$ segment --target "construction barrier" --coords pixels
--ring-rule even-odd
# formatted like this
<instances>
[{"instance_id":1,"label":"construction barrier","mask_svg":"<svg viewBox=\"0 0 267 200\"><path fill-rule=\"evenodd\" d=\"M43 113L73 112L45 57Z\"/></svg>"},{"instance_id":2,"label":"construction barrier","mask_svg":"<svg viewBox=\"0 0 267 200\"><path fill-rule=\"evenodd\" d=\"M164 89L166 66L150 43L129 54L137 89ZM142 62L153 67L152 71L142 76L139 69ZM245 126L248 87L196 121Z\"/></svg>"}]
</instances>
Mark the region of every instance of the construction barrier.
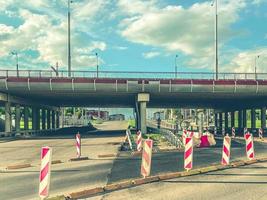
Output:
<instances>
[{"instance_id":1,"label":"construction barrier","mask_svg":"<svg viewBox=\"0 0 267 200\"><path fill-rule=\"evenodd\" d=\"M232 127L232 138L235 138L235 127Z\"/></svg>"},{"instance_id":2,"label":"construction barrier","mask_svg":"<svg viewBox=\"0 0 267 200\"><path fill-rule=\"evenodd\" d=\"M141 151L142 149L142 132L139 130L137 133L137 139L136 143L137 147L137 151Z\"/></svg>"},{"instance_id":3,"label":"construction barrier","mask_svg":"<svg viewBox=\"0 0 267 200\"><path fill-rule=\"evenodd\" d=\"M259 138L262 139L263 139L263 129L261 128L260 127L258 131L259 133Z\"/></svg>"},{"instance_id":4,"label":"construction barrier","mask_svg":"<svg viewBox=\"0 0 267 200\"><path fill-rule=\"evenodd\" d=\"M142 157L141 170L141 174L144 178L150 175L151 168L152 152L153 144L153 140L149 139L147 139L144 141Z\"/></svg>"},{"instance_id":5,"label":"construction barrier","mask_svg":"<svg viewBox=\"0 0 267 200\"><path fill-rule=\"evenodd\" d=\"M131 139L131 134L130 130L126 130L126 135L129 145L129 146L132 151L133 147Z\"/></svg>"},{"instance_id":6,"label":"construction barrier","mask_svg":"<svg viewBox=\"0 0 267 200\"><path fill-rule=\"evenodd\" d=\"M42 147L41 154L41 167L39 179L39 197L42 199L44 199L48 197L49 195L50 175L51 168L52 152L52 148L48 147Z\"/></svg>"},{"instance_id":7,"label":"construction barrier","mask_svg":"<svg viewBox=\"0 0 267 200\"><path fill-rule=\"evenodd\" d=\"M229 165L230 161L230 155L231 143L231 139L228 135L228 133L224 138L223 144L222 159L221 164L224 165Z\"/></svg>"},{"instance_id":8,"label":"construction barrier","mask_svg":"<svg viewBox=\"0 0 267 200\"><path fill-rule=\"evenodd\" d=\"M246 147L247 158L250 160L254 159L255 158L254 149L253 138L252 133L251 135L248 131L245 135Z\"/></svg>"},{"instance_id":9,"label":"construction barrier","mask_svg":"<svg viewBox=\"0 0 267 200\"><path fill-rule=\"evenodd\" d=\"M76 146L77 154L77 158L80 158L81 156L81 137L79 133L79 131L76 135Z\"/></svg>"},{"instance_id":10,"label":"construction barrier","mask_svg":"<svg viewBox=\"0 0 267 200\"><path fill-rule=\"evenodd\" d=\"M191 168L192 170L193 164L193 138L191 137L186 137L185 140L185 145L184 160L184 167L188 172Z\"/></svg>"},{"instance_id":11,"label":"construction barrier","mask_svg":"<svg viewBox=\"0 0 267 200\"><path fill-rule=\"evenodd\" d=\"M246 127L245 127L243 131L244 136L248 131Z\"/></svg>"}]
</instances>

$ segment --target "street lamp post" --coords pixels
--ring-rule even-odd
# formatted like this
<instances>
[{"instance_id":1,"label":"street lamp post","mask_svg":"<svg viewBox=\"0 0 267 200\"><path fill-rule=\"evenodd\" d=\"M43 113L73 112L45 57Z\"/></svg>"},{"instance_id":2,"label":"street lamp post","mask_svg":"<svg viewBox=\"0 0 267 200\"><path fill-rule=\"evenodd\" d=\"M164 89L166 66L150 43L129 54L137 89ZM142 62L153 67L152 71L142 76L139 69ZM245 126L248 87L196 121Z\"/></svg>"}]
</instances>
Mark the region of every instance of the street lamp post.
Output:
<instances>
[{"instance_id":1,"label":"street lamp post","mask_svg":"<svg viewBox=\"0 0 267 200\"><path fill-rule=\"evenodd\" d=\"M218 80L218 0L214 0L214 3L213 1L212 6L216 7L215 8L215 32L214 30L215 34L215 79Z\"/></svg>"},{"instance_id":2,"label":"street lamp post","mask_svg":"<svg viewBox=\"0 0 267 200\"><path fill-rule=\"evenodd\" d=\"M68 77L71 77L71 38L70 40L71 35L70 30L70 19L71 15L70 8L70 4L74 2L72 0L68 0Z\"/></svg>"},{"instance_id":3,"label":"street lamp post","mask_svg":"<svg viewBox=\"0 0 267 200\"><path fill-rule=\"evenodd\" d=\"M260 56L261 55L257 55L255 58L255 67L254 65L255 69L255 81L257 78L257 60Z\"/></svg>"},{"instance_id":4,"label":"street lamp post","mask_svg":"<svg viewBox=\"0 0 267 200\"><path fill-rule=\"evenodd\" d=\"M99 60L98 53L95 53L96 57L96 61L97 73L97 79L99 76Z\"/></svg>"},{"instance_id":5,"label":"street lamp post","mask_svg":"<svg viewBox=\"0 0 267 200\"><path fill-rule=\"evenodd\" d=\"M175 58L175 78L177 78L177 63L178 55L176 53Z\"/></svg>"},{"instance_id":6,"label":"street lamp post","mask_svg":"<svg viewBox=\"0 0 267 200\"><path fill-rule=\"evenodd\" d=\"M19 77L19 68L18 59L18 55L17 51L12 51L11 54L16 56L16 67L17 77Z\"/></svg>"}]
</instances>

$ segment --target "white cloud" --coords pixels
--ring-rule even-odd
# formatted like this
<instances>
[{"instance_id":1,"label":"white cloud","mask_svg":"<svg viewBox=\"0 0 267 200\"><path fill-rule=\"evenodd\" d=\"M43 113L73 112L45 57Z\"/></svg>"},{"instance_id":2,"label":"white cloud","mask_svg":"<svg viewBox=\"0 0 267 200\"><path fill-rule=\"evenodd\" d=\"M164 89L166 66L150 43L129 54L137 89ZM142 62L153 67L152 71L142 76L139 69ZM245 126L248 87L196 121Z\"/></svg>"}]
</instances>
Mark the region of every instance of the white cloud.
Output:
<instances>
[{"instance_id":1,"label":"white cloud","mask_svg":"<svg viewBox=\"0 0 267 200\"><path fill-rule=\"evenodd\" d=\"M158 56L161 54L158 52L145 52L147 53L143 53L143 57L147 59L153 58Z\"/></svg>"},{"instance_id":2,"label":"white cloud","mask_svg":"<svg viewBox=\"0 0 267 200\"><path fill-rule=\"evenodd\" d=\"M157 8L156 6L158 1L156 0L151 0L147 1L137 0L134 1L130 0L119 0L117 4L121 12L125 14L132 15L138 14L142 14L146 12L149 12L157 10Z\"/></svg>"}]
</instances>

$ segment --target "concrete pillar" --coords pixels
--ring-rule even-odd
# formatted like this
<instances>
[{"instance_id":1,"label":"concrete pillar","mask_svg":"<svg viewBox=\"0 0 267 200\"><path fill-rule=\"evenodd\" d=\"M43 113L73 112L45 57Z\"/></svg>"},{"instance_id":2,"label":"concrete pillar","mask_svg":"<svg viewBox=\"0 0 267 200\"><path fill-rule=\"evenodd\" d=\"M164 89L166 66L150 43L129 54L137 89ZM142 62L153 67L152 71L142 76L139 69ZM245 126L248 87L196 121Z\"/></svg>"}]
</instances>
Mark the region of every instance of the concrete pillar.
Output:
<instances>
[{"instance_id":1,"label":"concrete pillar","mask_svg":"<svg viewBox=\"0 0 267 200\"><path fill-rule=\"evenodd\" d=\"M233 110L231 113L231 127L235 127L235 112Z\"/></svg>"},{"instance_id":2,"label":"concrete pillar","mask_svg":"<svg viewBox=\"0 0 267 200\"><path fill-rule=\"evenodd\" d=\"M24 107L24 130L29 130L29 108L25 106Z\"/></svg>"},{"instance_id":3,"label":"concrete pillar","mask_svg":"<svg viewBox=\"0 0 267 200\"><path fill-rule=\"evenodd\" d=\"M255 109L251 109L251 128L254 129L256 128L256 114L255 111L256 113Z\"/></svg>"},{"instance_id":4,"label":"concrete pillar","mask_svg":"<svg viewBox=\"0 0 267 200\"><path fill-rule=\"evenodd\" d=\"M36 111L36 117L37 121L36 126L37 129L35 130L40 130L40 108L37 108Z\"/></svg>"},{"instance_id":5,"label":"concrete pillar","mask_svg":"<svg viewBox=\"0 0 267 200\"><path fill-rule=\"evenodd\" d=\"M11 110L11 106L10 102L5 102L5 130L6 134L12 131L12 123Z\"/></svg>"},{"instance_id":6,"label":"concrete pillar","mask_svg":"<svg viewBox=\"0 0 267 200\"><path fill-rule=\"evenodd\" d=\"M44 109L42 109L42 130L45 130L46 128L46 110Z\"/></svg>"},{"instance_id":7,"label":"concrete pillar","mask_svg":"<svg viewBox=\"0 0 267 200\"><path fill-rule=\"evenodd\" d=\"M149 102L150 95L147 93L139 93L137 97L137 101L139 102L140 108L139 112L140 116L139 115L140 119L140 129L143 134L146 134L147 132L146 116L146 112L147 102Z\"/></svg>"},{"instance_id":8,"label":"concrete pillar","mask_svg":"<svg viewBox=\"0 0 267 200\"><path fill-rule=\"evenodd\" d=\"M15 129L16 131L20 131L20 121L21 117L20 106L21 105L17 104L15 106Z\"/></svg>"},{"instance_id":9,"label":"concrete pillar","mask_svg":"<svg viewBox=\"0 0 267 200\"><path fill-rule=\"evenodd\" d=\"M222 132L223 122L223 118L222 113L219 113L219 125L218 129L221 133Z\"/></svg>"},{"instance_id":10,"label":"concrete pillar","mask_svg":"<svg viewBox=\"0 0 267 200\"><path fill-rule=\"evenodd\" d=\"M243 128L246 127L247 127L247 113L245 108L243 111Z\"/></svg>"},{"instance_id":11,"label":"concrete pillar","mask_svg":"<svg viewBox=\"0 0 267 200\"><path fill-rule=\"evenodd\" d=\"M52 110L52 129L55 129L55 112L56 111ZM82 110L82 112L83 112L83 111Z\"/></svg>"},{"instance_id":12,"label":"concrete pillar","mask_svg":"<svg viewBox=\"0 0 267 200\"><path fill-rule=\"evenodd\" d=\"M60 128L60 112L58 111L56 111L56 128Z\"/></svg>"},{"instance_id":13,"label":"concrete pillar","mask_svg":"<svg viewBox=\"0 0 267 200\"><path fill-rule=\"evenodd\" d=\"M224 115L225 129L226 133L227 132L228 126L228 112L225 112Z\"/></svg>"},{"instance_id":14,"label":"concrete pillar","mask_svg":"<svg viewBox=\"0 0 267 200\"><path fill-rule=\"evenodd\" d=\"M197 110L197 114L198 122L197 120L198 131L201 133L203 133L204 119L204 110L203 109L199 109Z\"/></svg>"},{"instance_id":15,"label":"concrete pillar","mask_svg":"<svg viewBox=\"0 0 267 200\"><path fill-rule=\"evenodd\" d=\"M263 107L261 110L261 126L263 129L266 128L266 107Z\"/></svg>"},{"instance_id":16,"label":"concrete pillar","mask_svg":"<svg viewBox=\"0 0 267 200\"><path fill-rule=\"evenodd\" d=\"M238 128L241 129L243 128L243 112L244 111L240 110L238 112Z\"/></svg>"},{"instance_id":17,"label":"concrete pillar","mask_svg":"<svg viewBox=\"0 0 267 200\"><path fill-rule=\"evenodd\" d=\"M32 130L37 130L37 108L36 107L32 107Z\"/></svg>"},{"instance_id":18,"label":"concrete pillar","mask_svg":"<svg viewBox=\"0 0 267 200\"><path fill-rule=\"evenodd\" d=\"M47 129L51 129L51 111L49 110L47 110Z\"/></svg>"},{"instance_id":19,"label":"concrete pillar","mask_svg":"<svg viewBox=\"0 0 267 200\"><path fill-rule=\"evenodd\" d=\"M214 116L214 126L217 127L218 127L218 113L215 113Z\"/></svg>"}]
</instances>

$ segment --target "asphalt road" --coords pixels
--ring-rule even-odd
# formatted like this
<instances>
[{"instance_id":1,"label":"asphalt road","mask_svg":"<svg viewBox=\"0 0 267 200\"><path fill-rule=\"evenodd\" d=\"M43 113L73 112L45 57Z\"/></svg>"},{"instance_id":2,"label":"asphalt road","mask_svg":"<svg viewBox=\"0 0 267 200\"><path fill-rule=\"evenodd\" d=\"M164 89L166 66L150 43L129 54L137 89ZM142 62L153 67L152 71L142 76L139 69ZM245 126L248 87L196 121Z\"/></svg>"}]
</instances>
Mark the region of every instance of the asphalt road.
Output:
<instances>
[{"instance_id":1,"label":"asphalt road","mask_svg":"<svg viewBox=\"0 0 267 200\"><path fill-rule=\"evenodd\" d=\"M179 178L139 186L127 189L117 191L103 195L94 197L87 199L94 200L122 200L126 199L133 200L178 200L230 200L267 200L267 162L263 163L259 163L247 166L219 171L209 173L205 174Z\"/></svg>"},{"instance_id":2,"label":"asphalt road","mask_svg":"<svg viewBox=\"0 0 267 200\"><path fill-rule=\"evenodd\" d=\"M163 153L157 153L153 154L152 158L152 162L151 175L155 175L160 173L171 172L184 171L184 160L183 162L184 152L165 152ZM124 153L125 159L116 159L113 166L111 173L109 177L109 183L119 181L124 179L140 177L141 156L137 157L133 157L128 153ZM218 138L216 140L217 143L216 146L208 148L194 148L193 159L193 167L198 168L208 166L212 164L218 164L221 162L222 152L222 139ZM233 140L231 147L231 161L236 160L242 160L246 159L245 148L245 140ZM267 152L267 143L254 142L255 149L255 153L256 157L262 157L266 156Z\"/></svg>"},{"instance_id":3,"label":"asphalt road","mask_svg":"<svg viewBox=\"0 0 267 200\"><path fill-rule=\"evenodd\" d=\"M0 172L0 181L1 185L0 190L0 199L11 200L19 199L24 200L38 199L39 175L40 165L40 153L41 147L47 145L53 147L53 160L59 159L66 161L76 156L76 153L74 135L70 134L58 135L47 137L38 137L22 140L3 140L0 143L0 161L2 168ZM118 149L118 145L111 144L120 142L124 139L127 122L109 122L102 125L98 125L99 130L82 134L82 155L91 158L87 161L71 162L67 162L60 164L52 165L50 196L54 196L58 194L62 194L75 191L81 188L93 187L106 184L108 176L112 167L114 159L112 158L105 159L98 158L98 155L109 153L116 153ZM26 163L27 162L33 163L34 167L17 170L3 170L3 167L9 164L22 163Z\"/></svg>"}]
</instances>

